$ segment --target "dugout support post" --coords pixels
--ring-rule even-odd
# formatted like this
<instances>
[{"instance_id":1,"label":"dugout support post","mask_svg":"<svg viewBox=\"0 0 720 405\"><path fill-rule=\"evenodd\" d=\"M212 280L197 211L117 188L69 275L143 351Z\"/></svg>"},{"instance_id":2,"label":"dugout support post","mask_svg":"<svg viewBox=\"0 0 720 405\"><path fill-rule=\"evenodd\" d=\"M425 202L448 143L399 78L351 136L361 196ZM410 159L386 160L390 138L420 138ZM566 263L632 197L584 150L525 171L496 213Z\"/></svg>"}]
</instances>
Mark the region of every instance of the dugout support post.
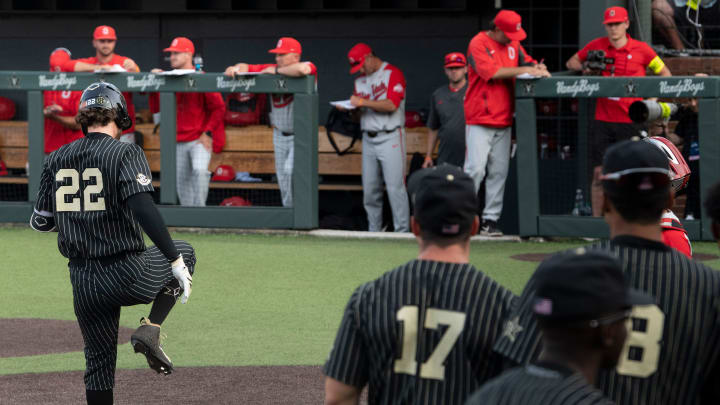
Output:
<instances>
[{"instance_id":1,"label":"dugout support post","mask_svg":"<svg viewBox=\"0 0 720 405\"><path fill-rule=\"evenodd\" d=\"M701 237L705 240L713 240L713 236L711 228L712 219L708 215L703 205L708 193L709 188L718 181L720 174L720 135L720 123L717 118L720 117L720 99L714 98L712 99L700 99L698 102L698 126L699 132L700 158L699 166L700 170L700 185L701 217Z\"/></svg>"},{"instance_id":2,"label":"dugout support post","mask_svg":"<svg viewBox=\"0 0 720 405\"><path fill-rule=\"evenodd\" d=\"M177 204L177 170L176 163L177 159L176 154L176 100L175 93L169 92L162 92L160 95L160 126L159 130L160 134L161 152L160 203L172 205Z\"/></svg>"},{"instance_id":3,"label":"dugout support post","mask_svg":"<svg viewBox=\"0 0 720 405\"><path fill-rule=\"evenodd\" d=\"M538 217L540 216L539 187L538 158L537 153L536 106L535 99L517 99L516 106L516 113L518 118L516 122L516 133L518 146L517 150L518 200L519 232L520 236L538 235Z\"/></svg>"}]
</instances>

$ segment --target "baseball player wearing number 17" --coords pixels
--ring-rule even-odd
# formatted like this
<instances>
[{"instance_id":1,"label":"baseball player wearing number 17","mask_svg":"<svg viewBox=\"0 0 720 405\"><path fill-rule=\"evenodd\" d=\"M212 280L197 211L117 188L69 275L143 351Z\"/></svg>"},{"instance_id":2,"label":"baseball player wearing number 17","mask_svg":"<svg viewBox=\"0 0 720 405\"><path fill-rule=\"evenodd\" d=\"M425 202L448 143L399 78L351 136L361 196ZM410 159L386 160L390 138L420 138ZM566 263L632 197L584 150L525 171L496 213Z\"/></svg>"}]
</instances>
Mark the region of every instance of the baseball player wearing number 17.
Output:
<instances>
[{"instance_id":1,"label":"baseball player wearing number 17","mask_svg":"<svg viewBox=\"0 0 720 405\"><path fill-rule=\"evenodd\" d=\"M660 218L666 208L672 207L671 173L666 155L657 147L647 142L630 140L618 143L610 147L604 156L601 179L604 192L603 215L610 228L611 239L587 248L606 251L618 257L623 265L623 272L631 287L649 294L655 298L657 305L635 306L631 314L632 328L618 365L613 371L601 372L596 384L615 403L639 405L716 404L719 398L706 395L720 383L720 360L720 273L663 244ZM495 350L515 363L524 364L537 359L540 349L538 328L532 314L538 276L533 275L525 287L516 310L507 318L503 334L495 346Z\"/></svg>"},{"instance_id":2,"label":"baseball player wearing number 17","mask_svg":"<svg viewBox=\"0 0 720 405\"><path fill-rule=\"evenodd\" d=\"M516 297L509 291L468 263L470 247L469 238L478 232L479 220L476 214L477 199L472 180L458 167L445 164L420 170L411 177L408 186L415 209L410 226L418 242L420 251L417 258L356 289L347 304L335 342L323 371L326 375L325 400L328 405L357 404L362 387L369 384L369 404L462 404L473 391L499 371L499 364L492 352L492 346L501 330L501 319L508 312Z\"/></svg>"},{"instance_id":3,"label":"baseball player wearing number 17","mask_svg":"<svg viewBox=\"0 0 720 405\"><path fill-rule=\"evenodd\" d=\"M85 344L86 371L84 376L87 400L89 405L112 404L120 311L122 306L153 303L150 313L131 337L131 343L135 351L144 354L150 367L159 373L168 374L174 369L172 363L160 345L160 327L180 295L184 304L190 295L196 258L193 248L185 242L172 240L150 194L153 190L149 166L143 151L136 145L117 141L123 131L131 126L124 97L113 84L98 82L90 85L82 94L77 119L86 137L63 146L49 155L44 164L37 200L30 222L31 227L40 232L58 232L58 246L61 254L69 259L69 273L72 286L74 309ZM143 230L156 245L146 249L143 237Z\"/></svg>"}]
</instances>

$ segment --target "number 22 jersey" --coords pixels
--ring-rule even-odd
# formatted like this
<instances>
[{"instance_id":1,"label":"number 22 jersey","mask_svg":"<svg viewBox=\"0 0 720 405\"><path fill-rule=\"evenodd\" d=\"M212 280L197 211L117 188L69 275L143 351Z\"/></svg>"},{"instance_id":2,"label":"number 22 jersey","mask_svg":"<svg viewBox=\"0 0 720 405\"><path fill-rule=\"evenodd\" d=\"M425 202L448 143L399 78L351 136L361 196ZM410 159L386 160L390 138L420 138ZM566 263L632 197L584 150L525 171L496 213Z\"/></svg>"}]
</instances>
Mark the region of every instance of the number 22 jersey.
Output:
<instances>
[{"instance_id":1,"label":"number 22 jersey","mask_svg":"<svg viewBox=\"0 0 720 405\"><path fill-rule=\"evenodd\" d=\"M142 230L124 200L136 193L153 191L151 172L146 158L141 148L134 144L120 142L103 133L89 133L84 137L62 147L49 155L44 164L35 210L38 214L53 218L58 231L58 247L62 255L68 258L98 258L126 252L140 252L145 250Z\"/></svg>"},{"instance_id":2,"label":"number 22 jersey","mask_svg":"<svg viewBox=\"0 0 720 405\"><path fill-rule=\"evenodd\" d=\"M693 260L659 242L625 235L589 247L611 252L623 262L623 271L631 286L655 296L656 305L634 307L631 318L632 326L616 370L600 373L596 384L610 398L619 404L648 405L663 405L716 403L717 398L710 402L701 400L703 395L714 390L716 396L720 378L720 272ZM532 276L518 302L518 306L507 319L503 333L494 347L497 352L519 364L525 364L536 359L540 351L539 332L532 315L535 280Z\"/></svg>"}]
</instances>

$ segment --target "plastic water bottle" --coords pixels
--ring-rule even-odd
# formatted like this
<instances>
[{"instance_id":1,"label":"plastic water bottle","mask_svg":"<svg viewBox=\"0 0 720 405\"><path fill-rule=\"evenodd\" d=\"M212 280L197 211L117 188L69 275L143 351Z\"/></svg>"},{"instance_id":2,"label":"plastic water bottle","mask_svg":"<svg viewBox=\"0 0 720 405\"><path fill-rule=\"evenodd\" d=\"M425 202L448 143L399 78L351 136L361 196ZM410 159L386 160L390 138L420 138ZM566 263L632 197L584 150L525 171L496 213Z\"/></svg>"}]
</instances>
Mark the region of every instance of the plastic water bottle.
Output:
<instances>
[{"instance_id":1,"label":"plastic water bottle","mask_svg":"<svg viewBox=\"0 0 720 405\"><path fill-rule=\"evenodd\" d=\"M202 71L204 66L204 62L202 57L200 54L196 54L193 58L193 62L196 71Z\"/></svg>"},{"instance_id":2,"label":"plastic water bottle","mask_svg":"<svg viewBox=\"0 0 720 405\"><path fill-rule=\"evenodd\" d=\"M583 214L584 208L584 199L582 189L577 188L576 192L574 206L571 215L576 216L580 216Z\"/></svg>"}]
</instances>

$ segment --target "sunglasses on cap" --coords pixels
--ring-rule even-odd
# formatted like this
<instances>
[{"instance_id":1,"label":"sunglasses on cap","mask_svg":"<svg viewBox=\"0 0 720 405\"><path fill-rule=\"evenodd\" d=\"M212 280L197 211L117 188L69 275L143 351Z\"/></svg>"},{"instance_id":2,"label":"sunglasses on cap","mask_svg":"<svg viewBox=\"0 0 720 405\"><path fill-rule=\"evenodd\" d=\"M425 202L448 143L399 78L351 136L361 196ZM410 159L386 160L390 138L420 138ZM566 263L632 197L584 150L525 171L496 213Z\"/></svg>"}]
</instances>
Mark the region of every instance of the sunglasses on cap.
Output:
<instances>
[{"instance_id":1,"label":"sunglasses on cap","mask_svg":"<svg viewBox=\"0 0 720 405\"><path fill-rule=\"evenodd\" d=\"M603 317L598 318L587 321L581 321L572 323L568 326L575 327L583 327L588 326L591 328L597 328L603 325L610 325L620 321L626 321L630 318L632 313L632 309L626 309L621 312Z\"/></svg>"},{"instance_id":2,"label":"sunglasses on cap","mask_svg":"<svg viewBox=\"0 0 720 405\"><path fill-rule=\"evenodd\" d=\"M55 48L51 53L51 54L56 52L59 51L63 51L67 53L67 54L71 56L71 54L70 50L64 47L57 47L59 48Z\"/></svg>"},{"instance_id":3,"label":"sunglasses on cap","mask_svg":"<svg viewBox=\"0 0 720 405\"><path fill-rule=\"evenodd\" d=\"M672 173L669 169L655 168L634 168L603 174L599 179L603 181L614 181L619 187L636 189L642 191L650 190L655 188L662 187L669 185L672 179Z\"/></svg>"}]
</instances>

